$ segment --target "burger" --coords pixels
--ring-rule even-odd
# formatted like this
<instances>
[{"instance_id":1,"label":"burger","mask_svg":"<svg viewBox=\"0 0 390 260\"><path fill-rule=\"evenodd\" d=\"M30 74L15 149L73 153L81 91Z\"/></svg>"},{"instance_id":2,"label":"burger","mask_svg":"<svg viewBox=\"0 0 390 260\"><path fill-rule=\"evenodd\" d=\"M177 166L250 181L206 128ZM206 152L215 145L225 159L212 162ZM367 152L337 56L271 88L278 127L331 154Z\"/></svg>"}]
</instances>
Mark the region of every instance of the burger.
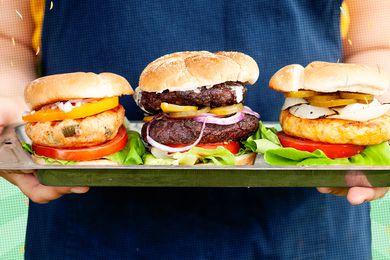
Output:
<instances>
[{"instance_id":1,"label":"burger","mask_svg":"<svg viewBox=\"0 0 390 260\"><path fill-rule=\"evenodd\" d=\"M87 161L94 164L99 163L108 163L109 161L101 158L111 155L121 150L126 146L128 138L127 131L123 125L124 119L124 109L119 103L119 96L132 94L133 90L127 80L120 76L112 73L89 73L78 72L42 77L31 82L25 89L25 100L30 110L23 115L26 133L32 141L31 151L36 162L40 163L66 161Z\"/></svg>"},{"instance_id":2,"label":"burger","mask_svg":"<svg viewBox=\"0 0 390 260\"><path fill-rule=\"evenodd\" d=\"M283 92L286 98L280 117L280 123L283 131L278 133L280 143L285 147L291 147L303 151L313 152L320 149L328 158L347 158L359 154L367 147L383 143L390 139L390 104L382 104L374 97L385 93L389 85L389 80L381 69L363 65L320 62L311 62L306 68L296 64L285 66L273 75L269 84L272 89Z\"/></svg>"},{"instance_id":3,"label":"burger","mask_svg":"<svg viewBox=\"0 0 390 260\"><path fill-rule=\"evenodd\" d=\"M142 131L143 138L151 150L154 159L160 159L152 161L146 159L145 164L164 164L168 162L161 159L180 161L179 164L211 163L216 164L252 164L257 154L252 153L238 155L240 148L240 141L246 139L257 130L259 118L258 114L242 104L247 92L246 85L255 83L259 75L259 70L255 61L247 55L237 52L224 52L212 53L205 51L194 51L192 52L179 52L163 56L150 63L141 74L139 83L134 96L136 103L146 114ZM225 160L224 155L234 160Z\"/></svg>"}]
</instances>

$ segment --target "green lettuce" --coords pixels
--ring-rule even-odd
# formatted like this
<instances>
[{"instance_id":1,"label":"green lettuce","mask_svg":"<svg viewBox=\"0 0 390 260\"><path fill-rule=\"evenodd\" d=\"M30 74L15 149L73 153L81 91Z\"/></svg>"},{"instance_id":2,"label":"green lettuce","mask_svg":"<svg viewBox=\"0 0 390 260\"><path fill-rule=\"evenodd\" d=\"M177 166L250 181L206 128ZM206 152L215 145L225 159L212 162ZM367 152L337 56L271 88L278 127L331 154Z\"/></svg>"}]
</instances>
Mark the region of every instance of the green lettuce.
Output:
<instances>
[{"instance_id":1,"label":"green lettuce","mask_svg":"<svg viewBox=\"0 0 390 260\"><path fill-rule=\"evenodd\" d=\"M259 122L259 129L251 136L243 142L246 151L251 151L263 154L265 162L271 165L276 165L280 166L287 165L305 166L322 165L358 165L377 166L390 165L390 147L387 141L380 144L368 146L359 154L349 158L329 159L322 151L318 150L312 152L300 151L293 148L286 148L282 147L276 134L276 129L272 128L268 128L263 125L262 122Z\"/></svg>"},{"instance_id":2,"label":"green lettuce","mask_svg":"<svg viewBox=\"0 0 390 260\"><path fill-rule=\"evenodd\" d=\"M228 150L221 146L214 149L207 149L196 147L191 148L188 152L180 153L174 153L168 158L163 159L154 157L153 155L148 153L144 157L144 164L147 165L194 165L197 163L217 165L235 165L235 156Z\"/></svg>"},{"instance_id":3,"label":"green lettuce","mask_svg":"<svg viewBox=\"0 0 390 260\"><path fill-rule=\"evenodd\" d=\"M138 165L143 164L143 160L142 158L145 153L145 147L142 141L140 136L137 132L133 131L129 131L127 132L128 136L128 140L127 144L124 149L108 156L102 157L108 159L122 165Z\"/></svg>"},{"instance_id":4,"label":"green lettuce","mask_svg":"<svg viewBox=\"0 0 390 260\"><path fill-rule=\"evenodd\" d=\"M145 148L140 136L137 132L133 131L128 131L127 133L128 137L128 141L124 149L108 156L102 157L115 162L122 165L126 165L143 164L142 158L145 153ZM77 163L76 161L60 160L38 155L33 151L31 145L24 142L22 144L23 149L30 153L42 159L48 164L72 165Z\"/></svg>"}]
</instances>

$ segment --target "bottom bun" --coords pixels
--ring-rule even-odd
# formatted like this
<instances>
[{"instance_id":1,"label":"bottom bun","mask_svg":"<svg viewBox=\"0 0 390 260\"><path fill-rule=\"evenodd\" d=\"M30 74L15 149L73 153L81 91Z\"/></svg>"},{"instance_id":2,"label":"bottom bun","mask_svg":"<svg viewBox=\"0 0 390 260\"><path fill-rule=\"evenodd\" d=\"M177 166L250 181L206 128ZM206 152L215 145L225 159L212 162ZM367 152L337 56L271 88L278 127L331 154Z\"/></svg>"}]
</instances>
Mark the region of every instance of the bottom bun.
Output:
<instances>
[{"instance_id":1,"label":"bottom bun","mask_svg":"<svg viewBox=\"0 0 390 260\"><path fill-rule=\"evenodd\" d=\"M89 166L100 165L114 166L119 164L117 163L107 159L97 159L99 160L83 161L78 161L74 164L72 165L81 165L81 166L85 165ZM45 160L35 155L32 155L32 160L36 163L42 165L48 165L45 161ZM52 163L54 164L49 164L52 165L62 165L59 163Z\"/></svg>"},{"instance_id":2,"label":"bottom bun","mask_svg":"<svg viewBox=\"0 0 390 260\"><path fill-rule=\"evenodd\" d=\"M255 162L257 155L257 153L247 153L249 154L239 155L241 156L236 156L235 161L235 165L253 165Z\"/></svg>"}]
</instances>

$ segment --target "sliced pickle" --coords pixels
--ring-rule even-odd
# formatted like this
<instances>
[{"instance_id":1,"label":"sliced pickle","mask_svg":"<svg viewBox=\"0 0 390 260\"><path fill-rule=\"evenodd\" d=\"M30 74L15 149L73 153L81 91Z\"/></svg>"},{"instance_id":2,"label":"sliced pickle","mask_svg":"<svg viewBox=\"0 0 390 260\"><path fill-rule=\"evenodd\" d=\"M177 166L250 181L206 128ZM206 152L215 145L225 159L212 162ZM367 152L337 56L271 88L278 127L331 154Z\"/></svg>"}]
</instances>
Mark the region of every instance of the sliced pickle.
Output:
<instances>
[{"instance_id":1,"label":"sliced pickle","mask_svg":"<svg viewBox=\"0 0 390 260\"><path fill-rule=\"evenodd\" d=\"M331 94L318 95L306 98L309 102L316 101L327 101L339 99L341 97L336 93L329 93Z\"/></svg>"},{"instance_id":2,"label":"sliced pickle","mask_svg":"<svg viewBox=\"0 0 390 260\"><path fill-rule=\"evenodd\" d=\"M346 92L340 92L340 96L345 99L355 99L360 103L362 103L367 104L372 102L374 97L373 95L369 94L358 93Z\"/></svg>"},{"instance_id":3,"label":"sliced pickle","mask_svg":"<svg viewBox=\"0 0 390 260\"><path fill-rule=\"evenodd\" d=\"M151 122L154 118L156 116L145 116L143 119L144 122Z\"/></svg>"},{"instance_id":4,"label":"sliced pickle","mask_svg":"<svg viewBox=\"0 0 390 260\"><path fill-rule=\"evenodd\" d=\"M357 103L357 100L355 99L334 99L334 100L316 101L310 101L310 104L314 106L321 107L332 107L345 106L351 104Z\"/></svg>"},{"instance_id":5,"label":"sliced pickle","mask_svg":"<svg viewBox=\"0 0 390 260\"><path fill-rule=\"evenodd\" d=\"M297 91L293 91L284 93L285 97L298 98L305 98L317 95L319 94L318 92L307 90L301 90Z\"/></svg>"},{"instance_id":6,"label":"sliced pickle","mask_svg":"<svg viewBox=\"0 0 390 260\"><path fill-rule=\"evenodd\" d=\"M178 112L172 113L169 114L169 117L174 118L189 118L199 116L210 111L210 108L208 107L206 107L199 110L195 111Z\"/></svg>"},{"instance_id":7,"label":"sliced pickle","mask_svg":"<svg viewBox=\"0 0 390 260\"><path fill-rule=\"evenodd\" d=\"M167 102L162 102L160 108L161 106L162 111L167 113L176 112L196 111L198 110L198 107L194 106L184 106L172 104L166 103Z\"/></svg>"},{"instance_id":8,"label":"sliced pickle","mask_svg":"<svg viewBox=\"0 0 390 260\"><path fill-rule=\"evenodd\" d=\"M68 125L70 126L66 126L62 128L62 132L65 138L66 137L72 137L77 135L80 131L80 126L78 125Z\"/></svg>"},{"instance_id":9,"label":"sliced pickle","mask_svg":"<svg viewBox=\"0 0 390 260\"><path fill-rule=\"evenodd\" d=\"M216 115L222 115L220 116L230 115L239 112L243 110L243 106L240 102L240 104L237 104L229 106L219 107L211 109L209 112Z\"/></svg>"}]
</instances>

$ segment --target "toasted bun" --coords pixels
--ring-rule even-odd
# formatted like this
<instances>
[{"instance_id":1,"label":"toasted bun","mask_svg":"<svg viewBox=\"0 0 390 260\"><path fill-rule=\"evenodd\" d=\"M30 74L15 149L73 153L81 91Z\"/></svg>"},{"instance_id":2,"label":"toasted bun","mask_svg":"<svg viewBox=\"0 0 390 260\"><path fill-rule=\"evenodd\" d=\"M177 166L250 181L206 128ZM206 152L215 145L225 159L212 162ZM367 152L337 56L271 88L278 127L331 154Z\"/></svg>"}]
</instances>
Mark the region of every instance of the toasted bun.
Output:
<instances>
[{"instance_id":1,"label":"toasted bun","mask_svg":"<svg viewBox=\"0 0 390 260\"><path fill-rule=\"evenodd\" d=\"M179 52L163 56L150 63L144 70L140 77L139 87L142 91L151 92L161 92L165 90L176 91L192 90L199 87L206 86L210 86L225 82L230 81L254 84L259 76L259 69L256 62L249 56L239 52L224 52L212 53L205 51L194 51L192 52Z\"/></svg>"},{"instance_id":2,"label":"toasted bun","mask_svg":"<svg viewBox=\"0 0 390 260\"><path fill-rule=\"evenodd\" d=\"M118 165L118 163L111 161L107 159L97 159L99 160L83 161L77 162L75 165L98 166L113 166ZM35 155L31 155L32 159L35 163L42 165L47 165L47 164L44 159L41 158ZM52 164L55 165L61 165L58 163L56 164Z\"/></svg>"},{"instance_id":3,"label":"toasted bun","mask_svg":"<svg viewBox=\"0 0 390 260\"><path fill-rule=\"evenodd\" d=\"M257 153L247 153L249 154L245 154L238 156L236 156L235 161L235 165L253 165L255 162L257 155Z\"/></svg>"},{"instance_id":4,"label":"toasted bun","mask_svg":"<svg viewBox=\"0 0 390 260\"><path fill-rule=\"evenodd\" d=\"M305 68L298 64L287 65L274 74L269 83L270 88L278 91L285 92L304 90L311 90L319 92L332 92L343 91L365 93L375 95L380 95L385 93L390 84L390 82L385 72L378 67L372 67L365 65L356 64L334 63L320 62L316 61L311 63Z\"/></svg>"},{"instance_id":5,"label":"toasted bun","mask_svg":"<svg viewBox=\"0 0 390 260\"><path fill-rule=\"evenodd\" d=\"M53 103L59 101L63 101L72 99L93 98L100 98L134 94L133 90L126 79L116 74L110 73L103 73L97 74L93 73L75 72L77 73L58 74L39 78L31 82L25 89L25 100L30 109L35 109L47 104Z\"/></svg>"}]
</instances>

